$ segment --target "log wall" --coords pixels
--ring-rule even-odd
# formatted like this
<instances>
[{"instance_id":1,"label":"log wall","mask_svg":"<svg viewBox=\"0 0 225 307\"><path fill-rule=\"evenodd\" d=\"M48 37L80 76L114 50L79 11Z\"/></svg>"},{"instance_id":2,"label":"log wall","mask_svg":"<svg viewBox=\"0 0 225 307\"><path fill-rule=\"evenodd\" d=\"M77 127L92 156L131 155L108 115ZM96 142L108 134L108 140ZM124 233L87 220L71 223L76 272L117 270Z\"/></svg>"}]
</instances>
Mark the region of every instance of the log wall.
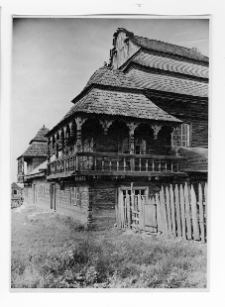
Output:
<instances>
[{"instance_id":1,"label":"log wall","mask_svg":"<svg viewBox=\"0 0 225 307\"><path fill-rule=\"evenodd\" d=\"M99 229L104 229L108 228L113 227L116 221L115 211L116 195L116 186L111 183L107 183L99 182L90 186L89 188L91 215L92 216L91 220L91 224Z\"/></svg>"}]
</instances>

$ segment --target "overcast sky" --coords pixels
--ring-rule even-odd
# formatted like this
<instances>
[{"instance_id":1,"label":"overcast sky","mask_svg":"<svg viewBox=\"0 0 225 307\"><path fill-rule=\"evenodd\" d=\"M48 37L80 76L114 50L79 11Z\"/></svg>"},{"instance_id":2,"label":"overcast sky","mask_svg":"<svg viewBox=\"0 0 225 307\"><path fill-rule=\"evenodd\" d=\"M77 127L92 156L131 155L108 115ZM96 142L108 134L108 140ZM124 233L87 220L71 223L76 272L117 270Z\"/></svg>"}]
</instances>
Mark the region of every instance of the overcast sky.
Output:
<instances>
[{"instance_id":1,"label":"overcast sky","mask_svg":"<svg viewBox=\"0 0 225 307\"><path fill-rule=\"evenodd\" d=\"M102 66L105 60L108 64L110 50L112 46L113 34L119 27L123 27L137 35L168 42L192 48L197 47L204 55L209 55L209 24L207 19L136 19L85 18L81 19L75 18L50 18L15 18L13 22L13 46L12 69L11 137L12 181L16 181L17 169L17 158L27 149L29 142L43 125L50 129L65 115L72 105L71 101L83 88L95 70Z\"/></svg>"}]
</instances>

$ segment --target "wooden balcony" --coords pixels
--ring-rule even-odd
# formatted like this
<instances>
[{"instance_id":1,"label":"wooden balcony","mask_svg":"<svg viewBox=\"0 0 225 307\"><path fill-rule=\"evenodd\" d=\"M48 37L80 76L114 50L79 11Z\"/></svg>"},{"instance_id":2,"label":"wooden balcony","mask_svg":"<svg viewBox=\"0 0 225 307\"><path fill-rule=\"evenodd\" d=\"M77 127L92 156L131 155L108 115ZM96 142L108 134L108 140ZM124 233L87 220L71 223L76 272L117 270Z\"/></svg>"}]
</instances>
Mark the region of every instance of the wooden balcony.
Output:
<instances>
[{"instance_id":1,"label":"wooden balcony","mask_svg":"<svg viewBox=\"0 0 225 307\"><path fill-rule=\"evenodd\" d=\"M184 173L180 171L180 162L185 158L168 155L135 155L104 152L81 152L70 156L62 157L48 164L48 178L66 177L74 175L89 176L102 176L100 175L109 176L163 176L180 175L184 175Z\"/></svg>"}]
</instances>

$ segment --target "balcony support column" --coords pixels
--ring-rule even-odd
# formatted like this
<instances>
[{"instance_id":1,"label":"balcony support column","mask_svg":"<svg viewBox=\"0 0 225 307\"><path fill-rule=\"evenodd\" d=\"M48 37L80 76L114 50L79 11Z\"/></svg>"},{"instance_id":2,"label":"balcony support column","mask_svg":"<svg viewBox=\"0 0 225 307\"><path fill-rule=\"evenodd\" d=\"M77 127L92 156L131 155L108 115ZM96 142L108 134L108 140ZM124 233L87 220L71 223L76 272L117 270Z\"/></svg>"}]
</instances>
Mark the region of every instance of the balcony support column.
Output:
<instances>
[{"instance_id":1,"label":"balcony support column","mask_svg":"<svg viewBox=\"0 0 225 307\"><path fill-rule=\"evenodd\" d=\"M66 125L63 129L64 133L64 140L63 149L64 155L67 155L68 151L68 149L69 137L67 133L68 133L68 128Z\"/></svg>"},{"instance_id":2,"label":"balcony support column","mask_svg":"<svg viewBox=\"0 0 225 307\"><path fill-rule=\"evenodd\" d=\"M132 156L135 152L135 144L134 137L135 129L138 127L139 123L130 122L132 123L127 123L127 125L129 129L129 139L130 149L130 153ZM132 172L135 168L135 163L134 158L131 158L130 162L131 166L131 167Z\"/></svg>"},{"instance_id":3,"label":"balcony support column","mask_svg":"<svg viewBox=\"0 0 225 307\"><path fill-rule=\"evenodd\" d=\"M177 132L179 129L180 128L176 126L175 128L173 125L172 129L171 138L171 149L172 147L175 151L175 155L178 156L179 156L178 151L179 147L177 146L173 146L173 141L172 143L173 135L173 134Z\"/></svg>"},{"instance_id":4,"label":"balcony support column","mask_svg":"<svg viewBox=\"0 0 225 307\"><path fill-rule=\"evenodd\" d=\"M82 150L82 126L87 119L88 118L84 118L79 117L75 118L76 125L77 127L76 144L76 152L81 152ZM79 156L76 156L76 170L79 170L80 165L80 161Z\"/></svg>"},{"instance_id":5,"label":"balcony support column","mask_svg":"<svg viewBox=\"0 0 225 307\"><path fill-rule=\"evenodd\" d=\"M72 153L75 153L76 145L76 138L74 124L75 124L74 122L70 122L69 124L70 132L70 138L72 143L71 145L72 149Z\"/></svg>"},{"instance_id":6,"label":"balcony support column","mask_svg":"<svg viewBox=\"0 0 225 307\"><path fill-rule=\"evenodd\" d=\"M61 132L60 136L61 134L61 141L62 155L64 155L65 151L65 142L64 133L64 129L62 129Z\"/></svg>"},{"instance_id":7,"label":"balcony support column","mask_svg":"<svg viewBox=\"0 0 225 307\"><path fill-rule=\"evenodd\" d=\"M87 119L85 118L84 118L79 117L75 118L75 120L77 127L77 134L76 149L77 152L81 152L82 150L82 126Z\"/></svg>"},{"instance_id":8,"label":"balcony support column","mask_svg":"<svg viewBox=\"0 0 225 307\"><path fill-rule=\"evenodd\" d=\"M55 134L55 151L56 159L58 159L58 158L59 154L58 156L59 152L59 147L58 138L58 134Z\"/></svg>"}]
</instances>

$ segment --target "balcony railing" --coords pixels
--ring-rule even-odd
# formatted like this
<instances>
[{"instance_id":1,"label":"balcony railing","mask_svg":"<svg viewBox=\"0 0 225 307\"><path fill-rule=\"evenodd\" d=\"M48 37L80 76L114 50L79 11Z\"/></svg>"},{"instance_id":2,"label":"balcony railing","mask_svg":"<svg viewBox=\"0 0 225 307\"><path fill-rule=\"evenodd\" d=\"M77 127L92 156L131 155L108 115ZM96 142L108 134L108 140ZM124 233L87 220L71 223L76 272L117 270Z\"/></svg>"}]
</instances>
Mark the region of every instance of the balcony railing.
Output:
<instances>
[{"instance_id":1,"label":"balcony railing","mask_svg":"<svg viewBox=\"0 0 225 307\"><path fill-rule=\"evenodd\" d=\"M185 159L181 157L166 155L135 155L115 153L91 152L80 152L73 155L60 158L54 161L49 163L48 168L48 174L50 175L59 173L76 172L83 175L106 174L111 175L109 174L127 175L132 174L147 175L151 173L180 173L180 162Z\"/></svg>"}]
</instances>

